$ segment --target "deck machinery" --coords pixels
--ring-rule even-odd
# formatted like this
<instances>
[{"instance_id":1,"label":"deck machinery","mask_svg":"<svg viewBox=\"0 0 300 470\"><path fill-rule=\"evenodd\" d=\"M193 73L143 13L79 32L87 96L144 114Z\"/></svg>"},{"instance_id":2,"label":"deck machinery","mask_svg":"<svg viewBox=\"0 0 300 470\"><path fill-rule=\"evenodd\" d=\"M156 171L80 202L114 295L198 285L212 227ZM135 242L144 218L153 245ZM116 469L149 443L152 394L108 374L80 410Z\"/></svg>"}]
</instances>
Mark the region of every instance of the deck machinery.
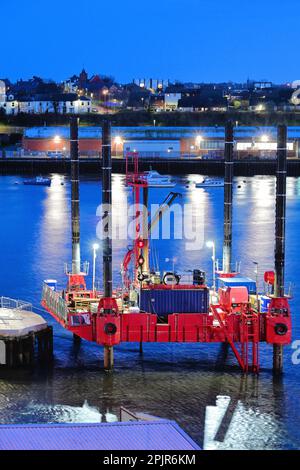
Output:
<instances>
[{"instance_id":1,"label":"deck machinery","mask_svg":"<svg viewBox=\"0 0 300 470\"><path fill-rule=\"evenodd\" d=\"M284 259L285 231L287 130L285 126L278 126L278 155L277 170L275 270L265 274L265 280L270 288L268 307L262 311L251 299L247 287L242 285L219 287L218 292L212 292L205 283L205 275L199 270L194 270L192 282L185 283L174 272L166 273L164 277L152 271L149 265L149 240L152 228L179 195L173 192L168 196L153 220L149 220L148 211L142 215L140 211L140 201L148 208L148 184L144 173L139 171L138 154L128 153L126 160L126 182L132 189L136 212L135 240L125 255L122 267L123 287L120 291L113 290L112 277L111 198L111 134L109 121L104 123L102 142L102 200L105 205L103 211L103 292L97 292L86 287L87 265L81 270L79 241L78 132L78 122L73 119L71 123L72 208L73 246L72 268L67 270L68 282L66 291L58 292L44 282L42 305L62 326L78 337L104 346L104 369L113 369L113 347L123 342L223 343L229 344L243 372L259 372L259 343L264 342L274 345L274 372L282 372L282 347L291 342L291 316L289 300L284 291ZM222 279L238 277L238 271L231 268L233 153L234 142L233 127L230 122L226 125L225 136L224 242L222 268L218 267L218 274ZM133 268L132 276L128 275L130 262Z\"/></svg>"}]
</instances>

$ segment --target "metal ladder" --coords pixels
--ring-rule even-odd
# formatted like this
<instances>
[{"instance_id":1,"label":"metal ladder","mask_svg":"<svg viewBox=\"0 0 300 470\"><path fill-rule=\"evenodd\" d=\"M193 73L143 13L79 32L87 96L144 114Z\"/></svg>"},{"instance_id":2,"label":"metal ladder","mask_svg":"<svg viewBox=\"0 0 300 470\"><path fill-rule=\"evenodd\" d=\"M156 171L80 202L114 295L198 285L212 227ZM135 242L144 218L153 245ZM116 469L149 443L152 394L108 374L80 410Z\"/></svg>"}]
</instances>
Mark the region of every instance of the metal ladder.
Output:
<instances>
[{"instance_id":1,"label":"metal ladder","mask_svg":"<svg viewBox=\"0 0 300 470\"><path fill-rule=\"evenodd\" d=\"M251 370L256 373L260 372L259 371L259 318L258 313L254 312L248 304L246 309L241 314L240 334L241 344L241 356L244 367L243 366L244 372L249 372L249 357L252 348L252 359Z\"/></svg>"}]
</instances>

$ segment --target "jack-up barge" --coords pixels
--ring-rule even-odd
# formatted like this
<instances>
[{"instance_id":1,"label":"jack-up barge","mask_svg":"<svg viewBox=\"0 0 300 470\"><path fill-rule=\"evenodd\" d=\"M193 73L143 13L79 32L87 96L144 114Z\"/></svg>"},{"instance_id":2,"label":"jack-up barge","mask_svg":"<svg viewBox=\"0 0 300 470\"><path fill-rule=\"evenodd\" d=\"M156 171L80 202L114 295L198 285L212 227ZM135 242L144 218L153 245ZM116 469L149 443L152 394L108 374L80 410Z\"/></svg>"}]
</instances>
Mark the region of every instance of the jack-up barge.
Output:
<instances>
[{"instance_id":1,"label":"jack-up barge","mask_svg":"<svg viewBox=\"0 0 300 470\"><path fill-rule=\"evenodd\" d=\"M287 134L286 126L278 126L275 249L275 270L265 273L265 281L269 287L269 295L264 305L259 299L257 292L253 295L239 277L239 269L232 269L232 218L234 129L231 122L227 123L225 131L224 235L222 268L217 267L217 274L223 283L217 291L212 292L205 283L205 274L200 270L193 270L193 282L184 284L175 273L170 273L162 279L151 271L149 264L149 236L153 222L148 219L136 224L136 235L133 245L125 256L122 268L123 276L123 287L120 291L114 290L112 277L111 196L111 137L110 122L105 122L103 126L102 157L102 196L104 228L103 245L103 291L99 292L86 286L87 264L81 264L80 251L79 189L78 120L72 117L70 131L72 203L72 265L65 267L68 280L66 290L57 293L50 283L44 282L42 305L62 326L74 334L75 340L81 338L104 346L104 368L109 371L114 367L113 348L122 342L191 343L227 343L232 349L242 371L259 373L259 344L263 342L273 345L273 371L280 374L283 367L283 346L291 343L291 316L289 300L284 287ZM137 206L141 201L148 208L148 183L143 173L139 171L138 154L128 154L126 162L126 183L132 188L134 201ZM172 204L178 194L170 193L157 217ZM133 263L133 276L129 275L128 263Z\"/></svg>"}]
</instances>

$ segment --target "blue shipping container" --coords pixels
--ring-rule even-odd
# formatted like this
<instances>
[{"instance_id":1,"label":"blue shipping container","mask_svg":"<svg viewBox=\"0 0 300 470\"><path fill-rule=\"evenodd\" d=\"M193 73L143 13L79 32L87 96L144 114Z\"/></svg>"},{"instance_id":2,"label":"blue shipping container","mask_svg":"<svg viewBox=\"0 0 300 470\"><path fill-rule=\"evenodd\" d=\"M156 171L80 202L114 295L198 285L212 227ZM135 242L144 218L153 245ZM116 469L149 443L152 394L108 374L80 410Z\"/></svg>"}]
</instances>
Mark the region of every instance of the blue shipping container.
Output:
<instances>
[{"instance_id":1,"label":"blue shipping container","mask_svg":"<svg viewBox=\"0 0 300 470\"><path fill-rule=\"evenodd\" d=\"M227 287L247 287L249 295L250 294L256 294L256 282L250 278L244 277L235 277L233 278L218 278L217 281L217 286L218 288Z\"/></svg>"},{"instance_id":2,"label":"blue shipping container","mask_svg":"<svg viewBox=\"0 0 300 470\"><path fill-rule=\"evenodd\" d=\"M207 288L203 288L199 289L142 289L140 293L140 310L160 315L166 315L174 313L208 313L209 303L209 292Z\"/></svg>"}]
</instances>

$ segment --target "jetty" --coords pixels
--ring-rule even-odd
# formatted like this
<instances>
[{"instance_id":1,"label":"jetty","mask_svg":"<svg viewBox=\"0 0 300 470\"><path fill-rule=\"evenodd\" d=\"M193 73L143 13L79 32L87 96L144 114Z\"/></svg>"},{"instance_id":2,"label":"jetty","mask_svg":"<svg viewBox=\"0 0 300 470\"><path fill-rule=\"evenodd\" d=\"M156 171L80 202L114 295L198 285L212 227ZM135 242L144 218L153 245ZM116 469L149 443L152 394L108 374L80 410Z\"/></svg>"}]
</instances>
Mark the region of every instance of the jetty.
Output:
<instances>
[{"instance_id":1,"label":"jetty","mask_svg":"<svg viewBox=\"0 0 300 470\"><path fill-rule=\"evenodd\" d=\"M0 366L12 367L23 366L29 366L33 364L35 357L35 347L37 344L37 353L39 358L43 360L51 359L53 350L52 345L52 327L49 326L44 318L32 311L32 306L30 303L5 297L0 297Z\"/></svg>"}]
</instances>

